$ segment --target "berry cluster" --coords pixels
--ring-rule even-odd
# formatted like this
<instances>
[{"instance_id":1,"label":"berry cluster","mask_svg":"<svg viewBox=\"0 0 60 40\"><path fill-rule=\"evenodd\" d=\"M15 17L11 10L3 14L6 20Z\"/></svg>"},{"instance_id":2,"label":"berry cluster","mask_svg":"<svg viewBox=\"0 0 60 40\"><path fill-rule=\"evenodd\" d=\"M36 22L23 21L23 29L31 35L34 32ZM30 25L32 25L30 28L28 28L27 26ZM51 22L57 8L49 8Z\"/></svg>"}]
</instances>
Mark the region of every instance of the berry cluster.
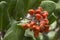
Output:
<instances>
[{"instance_id":1,"label":"berry cluster","mask_svg":"<svg viewBox=\"0 0 60 40\"><path fill-rule=\"evenodd\" d=\"M49 24L48 26L49 22L47 18L48 14L48 12L46 11L42 11L44 10L40 7L39 7L35 10L32 9L28 10L28 13L31 17L30 22L26 23L27 24L22 24L22 27L25 29L29 28L29 29L34 31L34 36L37 37L40 31L41 33L45 32L48 32L49 30Z\"/></svg>"}]
</instances>

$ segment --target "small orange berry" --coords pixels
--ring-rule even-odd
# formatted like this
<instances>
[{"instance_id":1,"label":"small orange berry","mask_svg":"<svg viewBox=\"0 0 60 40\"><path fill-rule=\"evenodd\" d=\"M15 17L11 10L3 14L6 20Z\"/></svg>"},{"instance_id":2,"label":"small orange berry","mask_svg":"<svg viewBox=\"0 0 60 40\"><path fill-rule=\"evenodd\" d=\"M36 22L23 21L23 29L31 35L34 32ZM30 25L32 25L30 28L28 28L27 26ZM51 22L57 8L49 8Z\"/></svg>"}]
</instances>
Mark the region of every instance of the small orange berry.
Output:
<instances>
[{"instance_id":1,"label":"small orange berry","mask_svg":"<svg viewBox=\"0 0 60 40\"><path fill-rule=\"evenodd\" d=\"M40 26L44 26L45 25L45 21L40 21Z\"/></svg>"},{"instance_id":2,"label":"small orange berry","mask_svg":"<svg viewBox=\"0 0 60 40\"><path fill-rule=\"evenodd\" d=\"M46 29L43 31L48 32L49 32L49 29Z\"/></svg>"},{"instance_id":3,"label":"small orange berry","mask_svg":"<svg viewBox=\"0 0 60 40\"><path fill-rule=\"evenodd\" d=\"M31 21L30 24L32 26L36 23L33 21Z\"/></svg>"},{"instance_id":4,"label":"small orange berry","mask_svg":"<svg viewBox=\"0 0 60 40\"><path fill-rule=\"evenodd\" d=\"M40 31L41 33L44 32L45 27L44 26L40 26Z\"/></svg>"},{"instance_id":5,"label":"small orange berry","mask_svg":"<svg viewBox=\"0 0 60 40\"><path fill-rule=\"evenodd\" d=\"M49 12L45 11L42 13L42 17L45 18L47 17L48 13Z\"/></svg>"},{"instance_id":6,"label":"small orange berry","mask_svg":"<svg viewBox=\"0 0 60 40\"><path fill-rule=\"evenodd\" d=\"M34 28L38 31L40 31L40 27L38 26L37 26Z\"/></svg>"},{"instance_id":7,"label":"small orange berry","mask_svg":"<svg viewBox=\"0 0 60 40\"><path fill-rule=\"evenodd\" d=\"M32 9L31 9L27 11L30 13L28 14L33 15L34 14L34 10Z\"/></svg>"},{"instance_id":8,"label":"small orange berry","mask_svg":"<svg viewBox=\"0 0 60 40\"><path fill-rule=\"evenodd\" d=\"M36 25L32 25L34 26L30 27L30 30L35 30Z\"/></svg>"},{"instance_id":9,"label":"small orange berry","mask_svg":"<svg viewBox=\"0 0 60 40\"><path fill-rule=\"evenodd\" d=\"M49 32L49 25L45 25L45 32Z\"/></svg>"},{"instance_id":10,"label":"small orange berry","mask_svg":"<svg viewBox=\"0 0 60 40\"><path fill-rule=\"evenodd\" d=\"M48 19L44 19L45 23L45 24L49 24L49 23Z\"/></svg>"},{"instance_id":11,"label":"small orange berry","mask_svg":"<svg viewBox=\"0 0 60 40\"><path fill-rule=\"evenodd\" d=\"M35 30L36 25L34 25L33 24L32 29Z\"/></svg>"},{"instance_id":12,"label":"small orange berry","mask_svg":"<svg viewBox=\"0 0 60 40\"><path fill-rule=\"evenodd\" d=\"M40 33L35 31L34 33L34 37L37 38L39 34Z\"/></svg>"},{"instance_id":13,"label":"small orange berry","mask_svg":"<svg viewBox=\"0 0 60 40\"><path fill-rule=\"evenodd\" d=\"M41 12L40 8L39 10L38 8L36 11L36 14L40 14Z\"/></svg>"},{"instance_id":14,"label":"small orange berry","mask_svg":"<svg viewBox=\"0 0 60 40\"><path fill-rule=\"evenodd\" d=\"M22 24L22 28L26 29L27 27L27 25L26 24Z\"/></svg>"},{"instance_id":15,"label":"small orange berry","mask_svg":"<svg viewBox=\"0 0 60 40\"><path fill-rule=\"evenodd\" d=\"M27 26L29 29L31 25L28 23L27 22Z\"/></svg>"},{"instance_id":16,"label":"small orange berry","mask_svg":"<svg viewBox=\"0 0 60 40\"><path fill-rule=\"evenodd\" d=\"M38 20L42 17L41 16L40 14L36 14L35 16L37 21Z\"/></svg>"},{"instance_id":17,"label":"small orange berry","mask_svg":"<svg viewBox=\"0 0 60 40\"><path fill-rule=\"evenodd\" d=\"M43 10L42 7L38 7L38 9L42 11Z\"/></svg>"},{"instance_id":18,"label":"small orange berry","mask_svg":"<svg viewBox=\"0 0 60 40\"><path fill-rule=\"evenodd\" d=\"M47 17L48 13L47 11L46 11L44 11L44 15L45 13Z\"/></svg>"},{"instance_id":19,"label":"small orange berry","mask_svg":"<svg viewBox=\"0 0 60 40\"><path fill-rule=\"evenodd\" d=\"M49 29L49 25L45 25L44 24L45 28Z\"/></svg>"}]
</instances>

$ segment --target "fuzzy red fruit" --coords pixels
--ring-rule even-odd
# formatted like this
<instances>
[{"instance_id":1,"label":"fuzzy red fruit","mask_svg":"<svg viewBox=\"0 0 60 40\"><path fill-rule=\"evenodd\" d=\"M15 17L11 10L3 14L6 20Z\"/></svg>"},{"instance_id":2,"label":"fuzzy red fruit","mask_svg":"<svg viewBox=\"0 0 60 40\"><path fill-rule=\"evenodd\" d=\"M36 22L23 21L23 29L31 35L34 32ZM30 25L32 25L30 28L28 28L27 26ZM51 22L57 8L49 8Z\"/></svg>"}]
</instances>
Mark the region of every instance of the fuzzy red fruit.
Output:
<instances>
[{"instance_id":1,"label":"fuzzy red fruit","mask_svg":"<svg viewBox=\"0 0 60 40\"><path fill-rule=\"evenodd\" d=\"M46 29L43 31L48 32L49 32L49 29Z\"/></svg>"},{"instance_id":2,"label":"fuzzy red fruit","mask_svg":"<svg viewBox=\"0 0 60 40\"><path fill-rule=\"evenodd\" d=\"M22 24L22 28L26 29L27 27L27 25L26 24Z\"/></svg>"},{"instance_id":3,"label":"fuzzy red fruit","mask_svg":"<svg viewBox=\"0 0 60 40\"><path fill-rule=\"evenodd\" d=\"M38 26L35 27L36 31L40 32L38 31L40 31L40 27Z\"/></svg>"},{"instance_id":4,"label":"fuzzy red fruit","mask_svg":"<svg viewBox=\"0 0 60 40\"><path fill-rule=\"evenodd\" d=\"M39 10L38 8L36 11L36 14L40 14L41 12L40 8Z\"/></svg>"},{"instance_id":5,"label":"fuzzy red fruit","mask_svg":"<svg viewBox=\"0 0 60 40\"><path fill-rule=\"evenodd\" d=\"M40 21L40 26L44 26L45 25L45 21Z\"/></svg>"},{"instance_id":6,"label":"fuzzy red fruit","mask_svg":"<svg viewBox=\"0 0 60 40\"><path fill-rule=\"evenodd\" d=\"M27 11L30 13L28 14L33 15L34 14L34 10L32 9L31 9Z\"/></svg>"},{"instance_id":7,"label":"fuzzy red fruit","mask_svg":"<svg viewBox=\"0 0 60 40\"><path fill-rule=\"evenodd\" d=\"M39 34L40 33L35 31L34 33L34 37L37 38Z\"/></svg>"},{"instance_id":8,"label":"fuzzy red fruit","mask_svg":"<svg viewBox=\"0 0 60 40\"><path fill-rule=\"evenodd\" d=\"M34 21L30 21L30 27L31 25L30 30L34 30L33 29L34 26L32 26L36 24L35 23Z\"/></svg>"},{"instance_id":9,"label":"fuzzy red fruit","mask_svg":"<svg viewBox=\"0 0 60 40\"><path fill-rule=\"evenodd\" d=\"M49 32L49 25L45 25L45 32Z\"/></svg>"},{"instance_id":10,"label":"fuzzy red fruit","mask_svg":"<svg viewBox=\"0 0 60 40\"><path fill-rule=\"evenodd\" d=\"M41 16L40 14L36 14L35 16L37 21L38 20L42 17Z\"/></svg>"},{"instance_id":11,"label":"fuzzy red fruit","mask_svg":"<svg viewBox=\"0 0 60 40\"><path fill-rule=\"evenodd\" d=\"M27 22L27 26L29 29L31 25L28 23Z\"/></svg>"},{"instance_id":12,"label":"fuzzy red fruit","mask_svg":"<svg viewBox=\"0 0 60 40\"><path fill-rule=\"evenodd\" d=\"M34 26L30 27L30 30L35 30L36 25L32 25Z\"/></svg>"},{"instance_id":13,"label":"fuzzy red fruit","mask_svg":"<svg viewBox=\"0 0 60 40\"><path fill-rule=\"evenodd\" d=\"M49 23L48 19L44 19L46 25L50 24Z\"/></svg>"},{"instance_id":14,"label":"fuzzy red fruit","mask_svg":"<svg viewBox=\"0 0 60 40\"><path fill-rule=\"evenodd\" d=\"M45 28L49 29L49 25L45 25Z\"/></svg>"},{"instance_id":15,"label":"fuzzy red fruit","mask_svg":"<svg viewBox=\"0 0 60 40\"><path fill-rule=\"evenodd\" d=\"M45 10L44 13L47 17L48 13L47 10L46 12Z\"/></svg>"},{"instance_id":16,"label":"fuzzy red fruit","mask_svg":"<svg viewBox=\"0 0 60 40\"><path fill-rule=\"evenodd\" d=\"M46 12L45 10L42 14L43 18L46 18L48 14L47 10Z\"/></svg>"},{"instance_id":17,"label":"fuzzy red fruit","mask_svg":"<svg viewBox=\"0 0 60 40\"><path fill-rule=\"evenodd\" d=\"M44 32L45 27L44 26L40 26L40 31L41 33Z\"/></svg>"},{"instance_id":18,"label":"fuzzy red fruit","mask_svg":"<svg viewBox=\"0 0 60 40\"><path fill-rule=\"evenodd\" d=\"M33 24L32 29L35 30L36 25L34 25Z\"/></svg>"},{"instance_id":19,"label":"fuzzy red fruit","mask_svg":"<svg viewBox=\"0 0 60 40\"><path fill-rule=\"evenodd\" d=\"M42 11L43 10L42 7L38 7L38 9Z\"/></svg>"},{"instance_id":20,"label":"fuzzy red fruit","mask_svg":"<svg viewBox=\"0 0 60 40\"><path fill-rule=\"evenodd\" d=\"M36 23L33 21L31 21L30 24L32 26Z\"/></svg>"}]
</instances>

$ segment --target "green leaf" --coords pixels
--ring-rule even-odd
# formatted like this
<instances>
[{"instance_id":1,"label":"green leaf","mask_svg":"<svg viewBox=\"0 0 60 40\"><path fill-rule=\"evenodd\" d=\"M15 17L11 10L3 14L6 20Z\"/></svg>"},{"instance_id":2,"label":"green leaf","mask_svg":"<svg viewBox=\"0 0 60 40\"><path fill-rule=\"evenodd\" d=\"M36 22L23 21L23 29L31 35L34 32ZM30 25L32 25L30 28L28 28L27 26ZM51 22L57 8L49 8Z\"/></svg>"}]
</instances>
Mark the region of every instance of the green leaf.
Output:
<instances>
[{"instance_id":1,"label":"green leaf","mask_svg":"<svg viewBox=\"0 0 60 40\"><path fill-rule=\"evenodd\" d=\"M26 10L28 6L29 0L23 0L24 4L24 10Z\"/></svg>"},{"instance_id":2,"label":"green leaf","mask_svg":"<svg viewBox=\"0 0 60 40\"><path fill-rule=\"evenodd\" d=\"M16 7L15 8L16 18L17 20L21 18L19 17L24 17L24 4L23 0L17 0Z\"/></svg>"},{"instance_id":3,"label":"green leaf","mask_svg":"<svg viewBox=\"0 0 60 40\"><path fill-rule=\"evenodd\" d=\"M25 30L22 29L21 26L18 26L16 21L14 20L11 22L11 26L6 33L4 37L4 40L23 40Z\"/></svg>"},{"instance_id":4,"label":"green leaf","mask_svg":"<svg viewBox=\"0 0 60 40\"><path fill-rule=\"evenodd\" d=\"M54 11L54 12L57 17L59 17L60 15L60 8L59 8Z\"/></svg>"},{"instance_id":5,"label":"green leaf","mask_svg":"<svg viewBox=\"0 0 60 40\"><path fill-rule=\"evenodd\" d=\"M24 14L26 14L29 8L30 9L36 9L40 4L42 0L23 0L24 4Z\"/></svg>"},{"instance_id":6,"label":"green leaf","mask_svg":"<svg viewBox=\"0 0 60 40\"><path fill-rule=\"evenodd\" d=\"M56 2L56 9L59 9L60 7L60 0L59 0L57 4Z\"/></svg>"},{"instance_id":7,"label":"green leaf","mask_svg":"<svg viewBox=\"0 0 60 40\"><path fill-rule=\"evenodd\" d=\"M24 37L23 40L35 40L31 37Z\"/></svg>"},{"instance_id":8,"label":"green leaf","mask_svg":"<svg viewBox=\"0 0 60 40\"><path fill-rule=\"evenodd\" d=\"M4 31L4 29L6 29L9 23L9 17L8 19L7 9L6 11L7 7L7 3L5 1L1 1L0 4L0 31Z\"/></svg>"},{"instance_id":9,"label":"green leaf","mask_svg":"<svg viewBox=\"0 0 60 40\"><path fill-rule=\"evenodd\" d=\"M56 10L54 12L57 17L59 17L60 16L60 0L59 1L57 4L56 2Z\"/></svg>"},{"instance_id":10,"label":"green leaf","mask_svg":"<svg viewBox=\"0 0 60 40\"><path fill-rule=\"evenodd\" d=\"M22 10L24 10L24 6L23 3L24 5L23 0L11 0L6 2L8 2L8 7L7 11L8 11L10 17L12 17L17 20L21 17L23 17L24 13L23 15L24 11Z\"/></svg>"},{"instance_id":11,"label":"green leaf","mask_svg":"<svg viewBox=\"0 0 60 40\"><path fill-rule=\"evenodd\" d=\"M57 31L55 35L53 40L55 40L59 39L60 35L60 31L59 27L55 29L57 30Z\"/></svg>"},{"instance_id":12,"label":"green leaf","mask_svg":"<svg viewBox=\"0 0 60 40\"><path fill-rule=\"evenodd\" d=\"M54 31L50 31L47 35L49 39L49 40L53 40L53 39L55 36L56 32Z\"/></svg>"},{"instance_id":13,"label":"green leaf","mask_svg":"<svg viewBox=\"0 0 60 40\"><path fill-rule=\"evenodd\" d=\"M56 3L60 0L50 0L56 2Z\"/></svg>"},{"instance_id":14,"label":"green leaf","mask_svg":"<svg viewBox=\"0 0 60 40\"><path fill-rule=\"evenodd\" d=\"M16 19L15 7L16 7L17 0L8 0L10 1L5 0L7 1L8 8L7 6L7 11L10 17L14 17L12 18Z\"/></svg>"},{"instance_id":15,"label":"green leaf","mask_svg":"<svg viewBox=\"0 0 60 40\"><path fill-rule=\"evenodd\" d=\"M28 37L33 37L34 35L33 36L33 31L30 31L30 29L27 29L25 32L25 36Z\"/></svg>"},{"instance_id":16,"label":"green leaf","mask_svg":"<svg viewBox=\"0 0 60 40\"><path fill-rule=\"evenodd\" d=\"M49 21L49 25L53 23L55 20L56 22L56 17L53 13L48 19Z\"/></svg>"},{"instance_id":17,"label":"green leaf","mask_svg":"<svg viewBox=\"0 0 60 40\"><path fill-rule=\"evenodd\" d=\"M38 7L40 4L42 0L23 0L25 7L24 5L25 9L34 8Z\"/></svg>"},{"instance_id":18,"label":"green leaf","mask_svg":"<svg viewBox=\"0 0 60 40\"><path fill-rule=\"evenodd\" d=\"M29 0L28 7L29 8L34 8L34 9L38 7L40 4L42 0Z\"/></svg>"},{"instance_id":19,"label":"green leaf","mask_svg":"<svg viewBox=\"0 0 60 40\"><path fill-rule=\"evenodd\" d=\"M54 21L50 26L49 30L54 30L55 29L57 25L57 21Z\"/></svg>"},{"instance_id":20,"label":"green leaf","mask_svg":"<svg viewBox=\"0 0 60 40\"><path fill-rule=\"evenodd\" d=\"M10 2L8 1L9 2L8 7L8 12L10 15L11 16L15 19L17 19L17 21L20 17L24 17L24 16L27 12L29 8L34 8L38 7L42 0L33 0L35 1L29 0L10 0Z\"/></svg>"},{"instance_id":21,"label":"green leaf","mask_svg":"<svg viewBox=\"0 0 60 40\"><path fill-rule=\"evenodd\" d=\"M48 11L49 15L53 14L52 13L52 11L53 13L56 7L56 4L52 1L42 1L40 6L46 11Z\"/></svg>"}]
</instances>

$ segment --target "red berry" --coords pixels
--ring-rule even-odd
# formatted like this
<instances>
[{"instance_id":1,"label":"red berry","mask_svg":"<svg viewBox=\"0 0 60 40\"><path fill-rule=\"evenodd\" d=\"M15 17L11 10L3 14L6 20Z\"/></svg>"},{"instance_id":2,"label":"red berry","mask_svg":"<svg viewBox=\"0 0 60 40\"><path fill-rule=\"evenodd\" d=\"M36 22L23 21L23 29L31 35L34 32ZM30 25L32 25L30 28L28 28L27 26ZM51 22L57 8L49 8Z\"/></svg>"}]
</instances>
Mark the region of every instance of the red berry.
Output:
<instances>
[{"instance_id":1,"label":"red berry","mask_svg":"<svg viewBox=\"0 0 60 40\"><path fill-rule=\"evenodd\" d=\"M46 25L47 24L49 23L48 19L44 19Z\"/></svg>"},{"instance_id":2,"label":"red berry","mask_svg":"<svg viewBox=\"0 0 60 40\"><path fill-rule=\"evenodd\" d=\"M33 29L33 25L35 25L35 22L34 21L30 21L30 27L31 25L30 30L32 30Z\"/></svg>"},{"instance_id":3,"label":"red berry","mask_svg":"<svg viewBox=\"0 0 60 40\"><path fill-rule=\"evenodd\" d=\"M44 26L40 26L40 32L44 32L45 27Z\"/></svg>"},{"instance_id":4,"label":"red berry","mask_svg":"<svg viewBox=\"0 0 60 40\"><path fill-rule=\"evenodd\" d=\"M33 24L32 29L35 29L36 25L34 25Z\"/></svg>"},{"instance_id":5,"label":"red berry","mask_svg":"<svg viewBox=\"0 0 60 40\"><path fill-rule=\"evenodd\" d=\"M44 11L44 15L45 13L47 17L48 13L47 11L46 11Z\"/></svg>"},{"instance_id":6,"label":"red berry","mask_svg":"<svg viewBox=\"0 0 60 40\"><path fill-rule=\"evenodd\" d=\"M48 32L49 32L49 29L46 29L43 31Z\"/></svg>"},{"instance_id":7,"label":"red berry","mask_svg":"<svg viewBox=\"0 0 60 40\"><path fill-rule=\"evenodd\" d=\"M42 7L38 7L38 9L42 11L43 10Z\"/></svg>"},{"instance_id":8,"label":"red berry","mask_svg":"<svg viewBox=\"0 0 60 40\"><path fill-rule=\"evenodd\" d=\"M36 31L40 32L38 31L40 31L40 27L38 26L35 27Z\"/></svg>"},{"instance_id":9,"label":"red berry","mask_svg":"<svg viewBox=\"0 0 60 40\"><path fill-rule=\"evenodd\" d=\"M27 27L27 25L26 24L22 24L22 26L25 30Z\"/></svg>"},{"instance_id":10,"label":"red berry","mask_svg":"<svg viewBox=\"0 0 60 40\"><path fill-rule=\"evenodd\" d=\"M31 21L30 24L32 26L36 23L33 21Z\"/></svg>"},{"instance_id":11,"label":"red berry","mask_svg":"<svg viewBox=\"0 0 60 40\"><path fill-rule=\"evenodd\" d=\"M36 11L36 14L40 14L41 12L40 8L39 10L38 8Z\"/></svg>"},{"instance_id":12,"label":"red berry","mask_svg":"<svg viewBox=\"0 0 60 40\"><path fill-rule=\"evenodd\" d=\"M38 20L42 17L41 16L40 14L36 14L35 16L37 21Z\"/></svg>"},{"instance_id":13,"label":"red berry","mask_svg":"<svg viewBox=\"0 0 60 40\"><path fill-rule=\"evenodd\" d=\"M49 32L49 29L45 29L44 32Z\"/></svg>"},{"instance_id":14,"label":"red berry","mask_svg":"<svg viewBox=\"0 0 60 40\"><path fill-rule=\"evenodd\" d=\"M31 30L35 30L36 25L34 25L29 29Z\"/></svg>"},{"instance_id":15,"label":"red berry","mask_svg":"<svg viewBox=\"0 0 60 40\"><path fill-rule=\"evenodd\" d=\"M40 26L44 26L45 25L45 21L40 21Z\"/></svg>"},{"instance_id":16,"label":"red berry","mask_svg":"<svg viewBox=\"0 0 60 40\"><path fill-rule=\"evenodd\" d=\"M45 11L42 13L42 17L45 18L47 17L48 13L49 12Z\"/></svg>"},{"instance_id":17,"label":"red berry","mask_svg":"<svg viewBox=\"0 0 60 40\"><path fill-rule=\"evenodd\" d=\"M45 28L49 29L49 25L45 25Z\"/></svg>"},{"instance_id":18,"label":"red berry","mask_svg":"<svg viewBox=\"0 0 60 40\"><path fill-rule=\"evenodd\" d=\"M34 10L32 9L31 9L27 11L30 13L28 14L33 15L34 14Z\"/></svg>"},{"instance_id":19,"label":"red berry","mask_svg":"<svg viewBox=\"0 0 60 40\"><path fill-rule=\"evenodd\" d=\"M49 32L49 25L45 25L45 32Z\"/></svg>"},{"instance_id":20,"label":"red berry","mask_svg":"<svg viewBox=\"0 0 60 40\"><path fill-rule=\"evenodd\" d=\"M39 34L40 33L35 31L34 33L34 37L37 38Z\"/></svg>"},{"instance_id":21,"label":"red berry","mask_svg":"<svg viewBox=\"0 0 60 40\"><path fill-rule=\"evenodd\" d=\"M27 26L29 29L31 25L28 23L27 22Z\"/></svg>"}]
</instances>

